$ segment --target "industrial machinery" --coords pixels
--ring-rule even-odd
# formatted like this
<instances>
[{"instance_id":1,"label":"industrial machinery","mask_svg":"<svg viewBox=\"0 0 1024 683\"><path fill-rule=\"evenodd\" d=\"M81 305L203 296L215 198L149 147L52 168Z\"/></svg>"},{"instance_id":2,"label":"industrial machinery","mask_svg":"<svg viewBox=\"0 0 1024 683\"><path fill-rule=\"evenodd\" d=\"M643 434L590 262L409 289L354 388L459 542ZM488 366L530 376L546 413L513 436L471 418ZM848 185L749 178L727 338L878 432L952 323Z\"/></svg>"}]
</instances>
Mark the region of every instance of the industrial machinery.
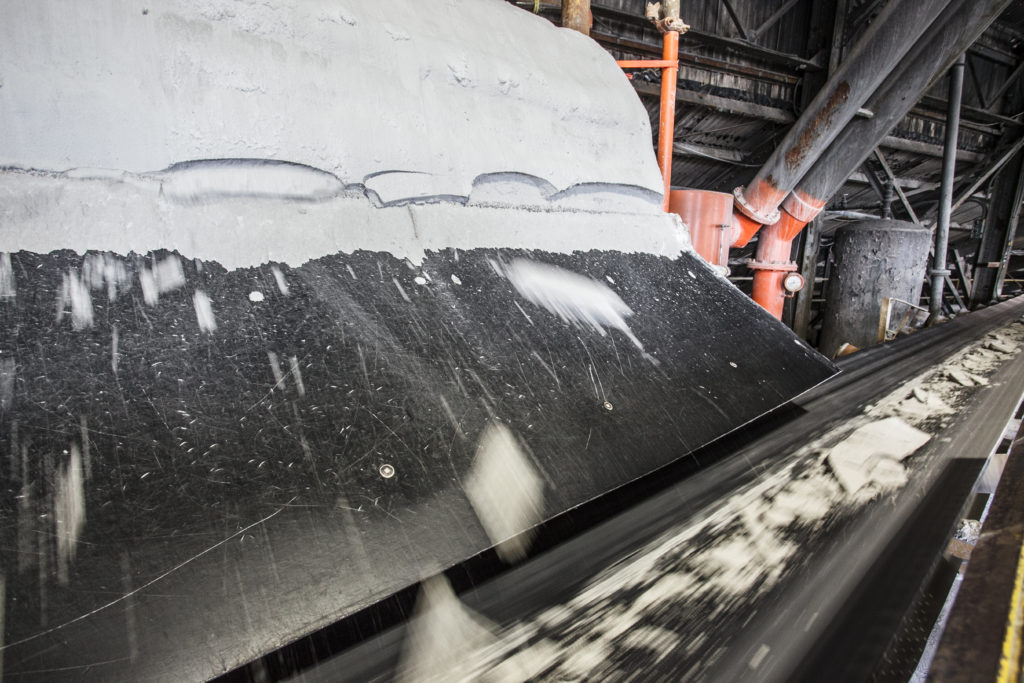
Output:
<instances>
[{"instance_id":1,"label":"industrial machinery","mask_svg":"<svg viewBox=\"0 0 1024 683\"><path fill-rule=\"evenodd\" d=\"M89 7L36 3L8 7L4 24L3 171L3 489L4 673L15 680L60 676L176 680L206 678L228 671L680 457L793 398L833 374L833 366L736 290L693 252L679 219L665 213L646 115L614 60L590 41L500 2L314 3L259 8L183 1L146 9L117 1ZM486 511L493 496L497 506L522 508L510 520ZM523 501L501 499L509 486L522 488ZM500 34L475 30L498 22Z\"/></svg>"},{"instance_id":2,"label":"industrial machinery","mask_svg":"<svg viewBox=\"0 0 1024 683\"><path fill-rule=\"evenodd\" d=\"M195 680L244 671L265 677L271 658L340 624L358 624L384 601L422 590L416 627L371 627L372 638L307 675L325 680L400 677L416 680L484 663L518 677L600 674L547 629L553 625L619 623L582 649L592 662L606 657L659 599L683 596L721 618L683 646L650 629L644 642L685 649L699 675L735 680L748 671L809 672L823 656L806 634L766 645L776 622L754 615L791 587L798 532L809 534L808 547L834 549L829 534L871 535L884 546L948 470L933 433L953 399L983 406L1003 423L961 426L983 444L998 438L1019 397L1015 302L963 323L845 362L843 377L820 388L839 368L778 321L785 296L801 286L790 260L790 241L926 87L1008 2L891 2L753 179L731 195L671 190L671 130L652 155L649 117L617 61L593 42L500 0L240 3L229 0L170 0L151 7L109 0L98 3L6 3L0 59L0 316L0 669L5 680ZM822 556L808 597L838 625L844 600L869 574L866 559L838 577L826 565L853 552L845 546ZM495 623L464 610L440 575L493 561L514 568L463 597ZM920 378L970 344L982 344L989 366L964 365L972 392ZM755 303L727 281L729 249L757 235ZM644 510L560 545L559 524L640 500ZM655 18L667 37L661 67L670 72L681 23L677 3L666 2ZM887 443L875 459L852 467L842 455L858 437ZM881 390L900 393L889 413L864 412ZM646 544L637 565L609 560L629 544ZM917 390L931 411L908 417L907 393ZM634 572L590 584L588 577L612 567ZM912 456L930 463L917 478L904 463ZM531 558L533 538L558 552ZM438 637L451 656L431 664ZM723 642L744 656L723 657Z\"/></svg>"}]
</instances>

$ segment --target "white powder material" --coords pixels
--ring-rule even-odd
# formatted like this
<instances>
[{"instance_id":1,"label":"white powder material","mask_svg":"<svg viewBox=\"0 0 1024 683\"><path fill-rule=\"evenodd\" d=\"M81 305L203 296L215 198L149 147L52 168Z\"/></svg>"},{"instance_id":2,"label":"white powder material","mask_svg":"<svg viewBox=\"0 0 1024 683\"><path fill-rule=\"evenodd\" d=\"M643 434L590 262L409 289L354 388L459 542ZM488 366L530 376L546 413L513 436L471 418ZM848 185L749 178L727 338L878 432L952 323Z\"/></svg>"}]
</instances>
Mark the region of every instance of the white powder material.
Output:
<instances>
[{"instance_id":1,"label":"white powder material","mask_svg":"<svg viewBox=\"0 0 1024 683\"><path fill-rule=\"evenodd\" d=\"M17 375L15 358L8 357L0 359L0 411L6 412L12 407L14 399L14 388Z\"/></svg>"},{"instance_id":2,"label":"white powder material","mask_svg":"<svg viewBox=\"0 0 1024 683\"><path fill-rule=\"evenodd\" d=\"M289 296L290 290L284 275L278 266L271 266L271 271L280 292L283 296Z\"/></svg>"},{"instance_id":3,"label":"white powder material","mask_svg":"<svg viewBox=\"0 0 1024 683\"><path fill-rule=\"evenodd\" d=\"M199 328L202 332L211 333L217 330L217 325L210 297L203 290L196 290L193 296L193 302Z\"/></svg>"},{"instance_id":4,"label":"white powder material","mask_svg":"<svg viewBox=\"0 0 1024 683\"><path fill-rule=\"evenodd\" d=\"M948 370L949 377L959 384L965 387L974 387L976 383L973 377L966 371L960 368L952 368Z\"/></svg>"},{"instance_id":5,"label":"white powder material","mask_svg":"<svg viewBox=\"0 0 1024 683\"><path fill-rule=\"evenodd\" d=\"M96 251L126 255L164 249L204 261L215 261L230 270L276 262L296 267L323 256L362 250L385 252L420 267L428 253L449 249L531 249L568 254L581 249L655 254L673 258L693 248L677 215L662 213L622 214L468 206L444 203L377 208L364 197L341 196L314 203L283 199L225 199L195 203L177 203L164 198L156 187L106 178L81 178L0 170L0 202L6 209L0 216L0 229L6 229L4 247L11 252L23 250L42 254L65 248L81 253Z\"/></svg>"},{"instance_id":6,"label":"white powder material","mask_svg":"<svg viewBox=\"0 0 1024 683\"><path fill-rule=\"evenodd\" d=\"M591 39L558 28L501 0L349 2L343 13L318 0L238 4L236 0L168 0L150 5L148 12L126 12L117 0L97 0L91 8L52 0L6 4L0 31L0 71L5 75L0 120L10 132L0 153L0 166L56 170L70 167L152 172L187 160L262 159L273 161L257 178L200 164L179 165L163 191L169 196L200 202L212 193L251 193L272 197L289 196L315 182L321 195L347 184L373 182L377 174L401 170L431 177L431 194L467 196L477 175L511 170L545 178L560 190L588 182L633 185L660 197L660 175L650 148L650 122L642 104L612 57ZM398 197L412 197L407 178L397 185Z\"/></svg>"},{"instance_id":7,"label":"white powder material","mask_svg":"<svg viewBox=\"0 0 1024 683\"><path fill-rule=\"evenodd\" d=\"M588 328L605 337L608 329L618 329L641 351L645 351L643 345L630 329L625 319L633 315L632 311L615 292L602 282L556 266L524 259L515 259L511 263L503 264L492 261L492 265L498 273L504 275L514 286L519 294L532 303L549 311L564 321L581 328Z\"/></svg>"},{"instance_id":8,"label":"white powder material","mask_svg":"<svg viewBox=\"0 0 1024 683\"><path fill-rule=\"evenodd\" d=\"M905 474L901 479L896 472L896 467L902 472L902 467L899 463L930 440L931 436L909 425L897 417L890 417L876 422L872 422L857 429L844 440L832 447L828 455L828 462L839 482L847 493L854 493L870 483L875 482L884 486L905 483Z\"/></svg>"},{"instance_id":9,"label":"white powder material","mask_svg":"<svg viewBox=\"0 0 1024 683\"><path fill-rule=\"evenodd\" d=\"M132 279L128 269L124 262L113 254L105 253L91 253L86 256L82 269L82 279L90 284L91 290L97 290L106 287L108 299L112 302L116 300L119 292L119 288L131 288Z\"/></svg>"},{"instance_id":10,"label":"white powder material","mask_svg":"<svg viewBox=\"0 0 1024 683\"><path fill-rule=\"evenodd\" d=\"M544 639L530 645L529 649L523 650L506 658L488 671L482 672L479 679L485 683L519 683L533 679L540 674L556 660L560 654L558 646L550 640Z\"/></svg>"},{"instance_id":11,"label":"white powder material","mask_svg":"<svg viewBox=\"0 0 1024 683\"><path fill-rule=\"evenodd\" d=\"M11 261L10 254L6 252L0 253L0 299L13 299L16 295L16 288L14 274Z\"/></svg>"},{"instance_id":12,"label":"white powder material","mask_svg":"<svg viewBox=\"0 0 1024 683\"><path fill-rule=\"evenodd\" d=\"M152 269L144 268L140 269L139 275L145 304L152 306L157 305L160 295L177 289L185 285L185 278L184 271L178 256L172 254L163 259L156 262Z\"/></svg>"},{"instance_id":13,"label":"white powder material","mask_svg":"<svg viewBox=\"0 0 1024 683\"><path fill-rule=\"evenodd\" d=\"M53 506L57 552L57 574L59 582L67 585L69 566L76 556L78 540L86 522L84 483L80 453L77 445L72 444L70 448L70 456L67 463L57 471Z\"/></svg>"},{"instance_id":14,"label":"white powder material","mask_svg":"<svg viewBox=\"0 0 1024 683\"><path fill-rule=\"evenodd\" d=\"M505 425L494 421L485 428L478 444L473 464L464 484L467 496L488 536L496 545L495 550L505 562L517 561L524 556L532 536L532 528L541 521L543 510L543 481L516 438Z\"/></svg>"},{"instance_id":15,"label":"white powder material","mask_svg":"<svg viewBox=\"0 0 1024 683\"><path fill-rule=\"evenodd\" d=\"M77 269L72 268L62 276L62 283L57 304L57 322L61 321L66 311L70 308L73 329L82 330L91 327L93 323L93 312L92 300L88 284L82 281Z\"/></svg>"},{"instance_id":16,"label":"white powder material","mask_svg":"<svg viewBox=\"0 0 1024 683\"><path fill-rule=\"evenodd\" d=\"M599 672L600 666L607 661L611 651L610 647L601 641L595 641L578 649L570 651L569 656L559 667L559 679L564 680L580 680L593 679Z\"/></svg>"},{"instance_id":17,"label":"white powder material","mask_svg":"<svg viewBox=\"0 0 1024 683\"><path fill-rule=\"evenodd\" d=\"M473 659L471 655L495 642L494 626L464 606L454 594L447 580L442 574L423 582L413 618L409 623L408 634L399 665L397 680L407 683L426 681L459 680L468 674L466 668Z\"/></svg>"}]
</instances>

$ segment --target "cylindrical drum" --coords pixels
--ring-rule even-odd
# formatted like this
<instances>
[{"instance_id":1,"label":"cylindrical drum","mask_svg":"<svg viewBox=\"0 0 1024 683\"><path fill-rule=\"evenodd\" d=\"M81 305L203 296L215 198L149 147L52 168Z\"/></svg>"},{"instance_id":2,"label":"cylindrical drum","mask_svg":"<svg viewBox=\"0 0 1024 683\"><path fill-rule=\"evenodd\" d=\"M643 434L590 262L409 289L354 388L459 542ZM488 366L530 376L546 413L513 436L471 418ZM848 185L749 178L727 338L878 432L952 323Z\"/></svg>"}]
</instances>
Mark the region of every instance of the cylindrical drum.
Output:
<instances>
[{"instance_id":1,"label":"cylindrical drum","mask_svg":"<svg viewBox=\"0 0 1024 683\"><path fill-rule=\"evenodd\" d=\"M679 215L688 228L692 244L699 255L711 264L727 272L729 249L731 238L733 207L733 198L732 194L710 191L684 189L686 190L671 190L669 210Z\"/></svg>"},{"instance_id":2,"label":"cylindrical drum","mask_svg":"<svg viewBox=\"0 0 1024 683\"><path fill-rule=\"evenodd\" d=\"M912 309L911 304L917 304L921 293L931 235L929 230L913 223L891 220L867 220L844 226L836 232L834 248L835 271L828 283L825 312L819 350L827 356L832 356L846 343L862 349L884 339L886 321L899 323Z\"/></svg>"}]
</instances>

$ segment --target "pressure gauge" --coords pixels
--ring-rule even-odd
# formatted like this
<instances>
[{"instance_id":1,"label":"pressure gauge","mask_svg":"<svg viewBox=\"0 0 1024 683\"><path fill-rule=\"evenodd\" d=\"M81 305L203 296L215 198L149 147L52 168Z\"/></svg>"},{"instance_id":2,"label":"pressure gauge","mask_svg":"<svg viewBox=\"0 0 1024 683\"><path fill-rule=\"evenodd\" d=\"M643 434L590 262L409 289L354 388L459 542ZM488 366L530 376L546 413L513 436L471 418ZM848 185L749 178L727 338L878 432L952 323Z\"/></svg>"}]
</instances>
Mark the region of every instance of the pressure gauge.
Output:
<instances>
[{"instance_id":1,"label":"pressure gauge","mask_svg":"<svg viewBox=\"0 0 1024 683\"><path fill-rule=\"evenodd\" d=\"M804 278L799 273L791 272L783 279L783 287L787 292L794 293L803 289L805 282Z\"/></svg>"}]
</instances>

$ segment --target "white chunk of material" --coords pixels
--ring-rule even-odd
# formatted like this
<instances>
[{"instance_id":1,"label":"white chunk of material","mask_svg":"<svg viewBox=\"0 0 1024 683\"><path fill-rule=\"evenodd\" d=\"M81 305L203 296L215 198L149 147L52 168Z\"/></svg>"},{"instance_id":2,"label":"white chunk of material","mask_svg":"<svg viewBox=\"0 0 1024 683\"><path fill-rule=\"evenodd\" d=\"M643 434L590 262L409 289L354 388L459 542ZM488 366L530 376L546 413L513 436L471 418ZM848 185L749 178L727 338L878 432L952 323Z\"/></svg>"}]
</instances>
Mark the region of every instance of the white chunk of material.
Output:
<instances>
[{"instance_id":1,"label":"white chunk of material","mask_svg":"<svg viewBox=\"0 0 1024 683\"><path fill-rule=\"evenodd\" d=\"M217 329L217 325L210 298L203 290L197 290L193 297L193 302L198 324L201 331L211 333Z\"/></svg>"},{"instance_id":2,"label":"white chunk of material","mask_svg":"<svg viewBox=\"0 0 1024 683\"><path fill-rule=\"evenodd\" d=\"M92 290L98 290L106 287L108 299L112 302L116 300L119 287L129 288L132 282L131 275L124 262L113 254L103 253L94 253L86 256L82 269L82 282L88 282Z\"/></svg>"},{"instance_id":3,"label":"white chunk of material","mask_svg":"<svg viewBox=\"0 0 1024 683\"><path fill-rule=\"evenodd\" d=\"M644 347L628 326L625 319L634 313L616 293L603 283L593 279L556 266L523 259L516 259L507 264L493 264L497 270L511 282L519 294L532 303L545 309L567 322L578 327L588 327L603 336L607 336L607 329L618 329L643 353Z\"/></svg>"},{"instance_id":4,"label":"white chunk of material","mask_svg":"<svg viewBox=\"0 0 1024 683\"><path fill-rule=\"evenodd\" d=\"M451 280L454 284L459 285L463 284L461 280L457 275L453 274L451 276Z\"/></svg>"},{"instance_id":5,"label":"white chunk of material","mask_svg":"<svg viewBox=\"0 0 1024 683\"><path fill-rule=\"evenodd\" d=\"M0 253L0 299L13 299L16 295L15 280L9 252Z\"/></svg>"},{"instance_id":6,"label":"white chunk of material","mask_svg":"<svg viewBox=\"0 0 1024 683\"><path fill-rule=\"evenodd\" d=\"M93 311L92 300L88 284L82 280L77 269L71 268L62 278L62 284L57 305L57 321L61 321L65 312L70 308L71 313L72 325L75 330L82 330L92 326L93 322Z\"/></svg>"},{"instance_id":7,"label":"white chunk of material","mask_svg":"<svg viewBox=\"0 0 1024 683\"><path fill-rule=\"evenodd\" d=\"M251 302L257 303L262 302L266 299L263 293L259 291L253 291L249 293L248 298Z\"/></svg>"},{"instance_id":8,"label":"white chunk of material","mask_svg":"<svg viewBox=\"0 0 1024 683\"><path fill-rule=\"evenodd\" d=\"M160 295L177 289L185 284L184 271L179 258L172 254L154 265L152 269L142 268L139 274L144 300L147 305L154 306L158 303Z\"/></svg>"},{"instance_id":9,"label":"white chunk of material","mask_svg":"<svg viewBox=\"0 0 1024 683\"><path fill-rule=\"evenodd\" d=\"M290 290L286 280L281 270L276 266L271 266L271 271L274 277L279 290L282 295L287 296L289 295Z\"/></svg>"},{"instance_id":10,"label":"white chunk of material","mask_svg":"<svg viewBox=\"0 0 1024 683\"><path fill-rule=\"evenodd\" d=\"M872 483L885 487L902 484L907 476L900 462L930 440L931 436L909 425L898 417L889 417L860 427L831 449L828 455L828 462L837 480L848 493L853 493Z\"/></svg>"},{"instance_id":11,"label":"white chunk of material","mask_svg":"<svg viewBox=\"0 0 1024 683\"><path fill-rule=\"evenodd\" d=\"M54 499L54 514L57 551L57 570L58 580L65 585L68 580L68 569L76 554L79 537L84 527L86 516L85 505L84 482L79 449L77 445L71 445L69 461L57 472Z\"/></svg>"},{"instance_id":12,"label":"white chunk of material","mask_svg":"<svg viewBox=\"0 0 1024 683\"><path fill-rule=\"evenodd\" d=\"M532 536L531 528L540 522L543 509L543 480L538 476L532 463L511 431L500 423L492 422L484 431L478 444L473 465L464 485L467 496L488 536L496 545L497 554L508 563L524 557Z\"/></svg>"}]
</instances>

